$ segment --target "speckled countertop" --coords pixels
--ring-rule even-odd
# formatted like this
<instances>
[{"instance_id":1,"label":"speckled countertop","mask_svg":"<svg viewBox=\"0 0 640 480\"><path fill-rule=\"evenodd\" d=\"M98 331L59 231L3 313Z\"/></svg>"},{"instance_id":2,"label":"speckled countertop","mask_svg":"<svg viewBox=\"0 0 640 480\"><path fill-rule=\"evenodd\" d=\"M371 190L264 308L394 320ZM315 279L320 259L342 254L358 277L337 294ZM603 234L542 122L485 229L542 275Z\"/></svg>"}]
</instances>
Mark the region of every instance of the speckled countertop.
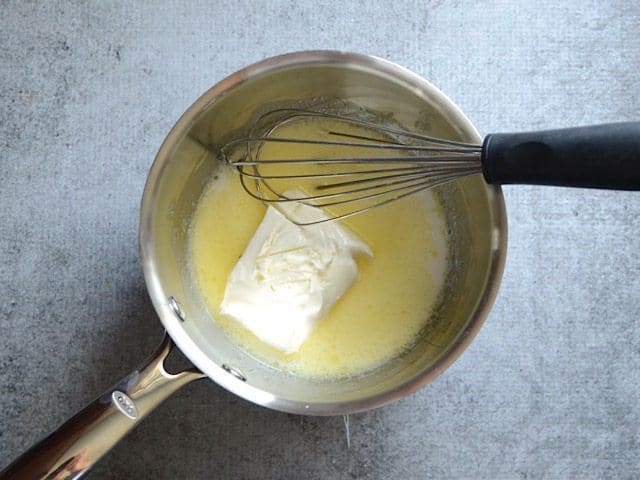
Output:
<instances>
[{"instance_id":1,"label":"speckled countertop","mask_svg":"<svg viewBox=\"0 0 640 480\"><path fill-rule=\"evenodd\" d=\"M356 2L324 1L186 2L0 1L0 6L0 420L0 466L5 464L146 358L163 334L146 293L137 251L138 205L147 171L161 142L180 114L209 86L244 65L275 54L302 49L339 49L378 55L408 67L442 88L468 115L482 133L640 119L640 6L634 1L442 1ZM89 478L209 479L450 478L634 478L640 461L640 194L551 188L505 187L510 229L508 258L500 295L485 326L465 354L434 384L394 405L350 417L350 449L342 418L306 418L274 412L246 403L208 381L194 383L167 401L100 463Z\"/></svg>"}]
</instances>

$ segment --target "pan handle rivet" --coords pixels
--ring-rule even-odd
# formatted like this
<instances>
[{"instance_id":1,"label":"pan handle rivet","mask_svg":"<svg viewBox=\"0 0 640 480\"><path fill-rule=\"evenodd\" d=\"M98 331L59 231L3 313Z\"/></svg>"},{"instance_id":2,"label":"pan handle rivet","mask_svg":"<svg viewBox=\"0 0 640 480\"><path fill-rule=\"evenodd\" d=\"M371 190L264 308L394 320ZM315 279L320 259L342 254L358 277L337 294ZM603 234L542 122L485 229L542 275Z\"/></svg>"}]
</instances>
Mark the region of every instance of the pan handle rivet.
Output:
<instances>
[{"instance_id":1,"label":"pan handle rivet","mask_svg":"<svg viewBox=\"0 0 640 480\"><path fill-rule=\"evenodd\" d=\"M226 364L222 364L222 368L227 372L229 373L238 379L244 382L246 382L247 378L245 376L241 371L234 367L232 367Z\"/></svg>"},{"instance_id":2,"label":"pan handle rivet","mask_svg":"<svg viewBox=\"0 0 640 480\"><path fill-rule=\"evenodd\" d=\"M180 321L184 322L186 318L183 310L181 306L176 299L172 296L171 295L168 299L168 304L171 309Z\"/></svg>"}]
</instances>

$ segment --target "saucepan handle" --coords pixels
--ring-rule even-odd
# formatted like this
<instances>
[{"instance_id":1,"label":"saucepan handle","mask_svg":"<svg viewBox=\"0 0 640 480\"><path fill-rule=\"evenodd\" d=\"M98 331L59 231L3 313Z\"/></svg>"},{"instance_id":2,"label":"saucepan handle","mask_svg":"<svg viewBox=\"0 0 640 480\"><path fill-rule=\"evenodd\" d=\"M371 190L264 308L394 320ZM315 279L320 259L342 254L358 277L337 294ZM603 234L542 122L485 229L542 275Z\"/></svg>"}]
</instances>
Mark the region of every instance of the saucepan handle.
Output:
<instances>
[{"instance_id":1,"label":"saucepan handle","mask_svg":"<svg viewBox=\"0 0 640 480\"><path fill-rule=\"evenodd\" d=\"M483 142L482 161L484 176L488 183L497 184L528 184L630 190L640 190L640 122L627 122L545 131L488 135Z\"/></svg>"},{"instance_id":2,"label":"saucepan handle","mask_svg":"<svg viewBox=\"0 0 640 480\"><path fill-rule=\"evenodd\" d=\"M174 374L167 373L163 363L174 345L166 333L162 344L144 366L130 374L100 397L66 422L53 433L32 447L0 473L0 480L23 479L69 480L80 478L106 453L150 412L179 388L205 375L195 370L189 370Z\"/></svg>"}]
</instances>

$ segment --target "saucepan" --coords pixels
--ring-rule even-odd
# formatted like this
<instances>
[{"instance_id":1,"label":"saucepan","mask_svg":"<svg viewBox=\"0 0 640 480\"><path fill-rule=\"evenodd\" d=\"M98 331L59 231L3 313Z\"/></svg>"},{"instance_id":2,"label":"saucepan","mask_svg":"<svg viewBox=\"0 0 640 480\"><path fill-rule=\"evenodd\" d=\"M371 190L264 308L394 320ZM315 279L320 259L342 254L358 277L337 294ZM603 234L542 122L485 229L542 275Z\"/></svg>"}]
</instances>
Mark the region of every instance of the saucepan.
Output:
<instances>
[{"instance_id":1,"label":"saucepan","mask_svg":"<svg viewBox=\"0 0 640 480\"><path fill-rule=\"evenodd\" d=\"M283 412L308 415L337 415L372 409L404 397L432 381L458 357L479 330L495 298L504 265L506 246L506 216L501 188L487 185L479 174L444 186L439 193L446 209L451 241L451 264L443 305L429 322L413 348L379 368L354 378L323 380L296 377L260 363L231 342L211 317L190 275L188 264L188 227L198 199L218 161L214 148L242 132L257 112L272 104L280 105L316 98L342 98L371 110L388 113L403 126L444 137L473 142L482 140L470 121L443 93L419 76L393 63L370 56L330 51L297 52L268 59L233 74L207 91L183 114L164 141L149 172L141 204L139 232L140 256L149 295L167 334L160 347L144 365L127 376L5 469L0 478L79 478L118 441L173 392L196 379L207 378L248 401ZM176 373L169 373L163 365L174 343L195 367ZM220 225L217 234L225 235L225 225Z\"/></svg>"}]
</instances>

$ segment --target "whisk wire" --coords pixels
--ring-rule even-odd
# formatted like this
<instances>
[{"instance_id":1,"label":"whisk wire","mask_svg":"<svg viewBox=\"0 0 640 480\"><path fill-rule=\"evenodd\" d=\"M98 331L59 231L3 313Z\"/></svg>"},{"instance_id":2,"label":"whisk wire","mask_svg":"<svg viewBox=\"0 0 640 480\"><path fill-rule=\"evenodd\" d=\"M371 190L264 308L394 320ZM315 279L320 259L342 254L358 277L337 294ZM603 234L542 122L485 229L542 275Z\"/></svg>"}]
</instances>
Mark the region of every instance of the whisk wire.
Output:
<instances>
[{"instance_id":1,"label":"whisk wire","mask_svg":"<svg viewBox=\"0 0 640 480\"><path fill-rule=\"evenodd\" d=\"M327 219L304 222L291 219L295 224L306 225L347 218L456 179L481 172L480 153L481 149L479 145L428 136L338 114L288 108L273 110L261 115L248 136L230 141L221 148L222 157L240 173L241 185L250 196L267 203L298 202L320 208L329 208ZM275 135L279 126L292 121L311 118L332 120L329 128L322 128L324 124L320 121L318 139L307 138L281 137ZM271 159L263 149L270 143L300 145L290 152L310 151L299 156ZM258 125L275 116L281 121L269 125L265 132L258 132ZM330 154L336 153L336 146L341 155L334 159ZM367 133L351 132L354 128L362 129ZM345 127L343 132L336 125L339 121ZM334 136L349 140L333 140ZM246 151L237 152L243 145ZM317 155L326 151L328 156Z\"/></svg>"},{"instance_id":2,"label":"whisk wire","mask_svg":"<svg viewBox=\"0 0 640 480\"><path fill-rule=\"evenodd\" d=\"M374 174L392 172L405 172L409 173L416 172L427 173L454 170L458 170L462 167L476 168L475 161L460 161L453 165L449 162L437 163L434 165L418 165L405 167L374 169L365 171L368 174ZM363 172L351 171L335 171L324 173L287 174L286 179L313 179L356 176L361 177ZM282 174L272 175L264 173L252 173L246 166L253 166L260 167L256 164L248 165L244 164L238 166L235 164L243 176L258 179L281 179L286 178ZM319 184L318 188L325 188Z\"/></svg>"},{"instance_id":3,"label":"whisk wire","mask_svg":"<svg viewBox=\"0 0 640 480\"><path fill-rule=\"evenodd\" d=\"M388 126L347 115L297 108L280 108L271 110L260 116L256 122L256 125L269 116L278 115L283 115L287 121L296 117L304 117L325 118L334 119L345 123L349 123L366 127L375 132L383 132L388 134L397 135L417 140L439 144L464 146L477 149L479 145L431 136ZM340 131L339 135L344 136L351 136Z\"/></svg>"},{"instance_id":4,"label":"whisk wire","mask_svg":"<svg viewBox=\"0 0 640 480\"><path fill-rule=\"evenodd\" d=\"M238 144L260 144L261 142L282 143L290 143L304 145L339 146L357 148L396 150L417 151L438 153L443 152L458 153L462 154L467 153L473 153L477 151L477 147L469 147L461 145L451 145L446 147L430 145L408 145L393 143L380 143L381 141L371 138L367 139L374 143L358 143L343 141L317 140L275 137L263 136L265 137L244 137L228 142L223 148L224 151ZM326 132L327 134L338 135L336 132ZM348 136L343 134L341 136Z\"/></svg>"}]
</instances>

